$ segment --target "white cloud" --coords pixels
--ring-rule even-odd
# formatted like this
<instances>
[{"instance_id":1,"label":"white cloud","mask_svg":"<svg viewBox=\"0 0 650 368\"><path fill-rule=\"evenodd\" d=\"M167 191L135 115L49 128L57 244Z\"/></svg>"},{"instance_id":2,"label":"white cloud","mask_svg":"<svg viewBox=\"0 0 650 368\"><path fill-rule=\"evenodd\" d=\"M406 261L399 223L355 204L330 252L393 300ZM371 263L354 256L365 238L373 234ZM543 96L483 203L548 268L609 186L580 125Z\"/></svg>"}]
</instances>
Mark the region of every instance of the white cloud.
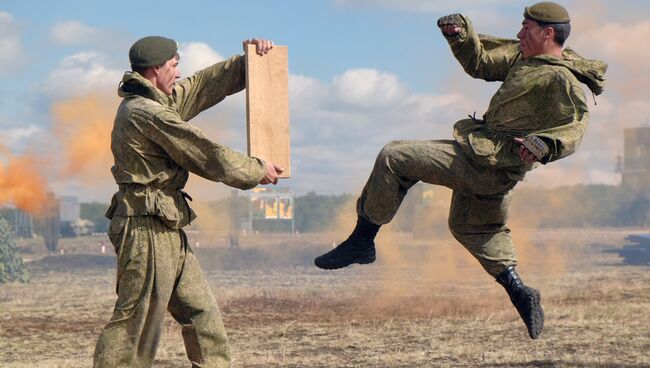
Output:
<instances>
[{"instance_id":1,"label":"white cloud","mask_svg":"<svg viewBox=\"0 0 650 368\"><path fill-rule=\"evenodd\" d=\"M405 87L401 85L396 75L381 72L374 69L352 69L346 71L341 75L334 78L332 86L335 93L341 103L347 105L356 107L381 109L392 104L401 102L406 96L407 92Z\"/></svg>"},{"instance_id":2,"label":"white cloud","mask_svg":"<svg viewBox=\"0 0 650 368\"><path fill-rule=\"evenodd\" d=\"M40 128L30 124L28 125L21 122L17 122L15 118L11 118L8 116L0 114L0 148L7 148L11 152L22 150L25 142L35 135L44 131Z\"/></svg>"},{"instance_id":3,"label":"white cloud","mask_svg":"<svg viewBox=\"0 0 650 368\"><path fill-rule=\"evenodd\" d=\"M0 76L12 74L21 69L25 61L26 54L22 43L20 37L19 27L11 15L8 13L0 11L0 65L2 66L0 69Z\"/></svg>"},{"instance_id":4,"label":"white cloud","mask_svg":"<svg viewBox=\"0 0 650 368\"><path fill-rule=\"evenodd\" d=\"M115 57L105 52L95 51L83 51L68 56L61 60L57 66L53 69L42 83L36 87L39 92L52 99L60 100L74 96L94 92L114 94L125 70L115 68ZM189 76L194 72L224 59L219 54L204 43L189 43L181 46L179 53L181 57L181 71L184 76ZM124 54L126 59L126 51Z\"/></svg>"},{"instance_id":5,"label":"white cloud","mask_svg":"<svg viewBox=\"0 0 650 368\"><path fill-rule=\"evenodd\" d=\"M13 152L21 150L29 139L37 134L43 133L42 129L32 125L24 127L0 128L0 136L2 140L2 145L6 146L9 150Z\"/></svg>"},{"instance_id":6,"label":"white cloud","mask_svg":"<svg viewBox=\"0 0 650 368\"><path fill-rule=\"evenodd\" d=\"M50 28L50 39L55 43L68 46L82 44L90 44L96 41L99 33L95 28L86 25L76 20L66 21L57 23Z\"/></svg>"},{"instance_id":7,"label":"white cloud","mask_svg":"<svg viewBox=\"0 0 650 368\"><path fill-rule=\"evenodd\" d=\"M328 96L329 92L327 87L320 80L302 75L292 75L289 76L289 97L290 105L292 110L305 115L315 112L319 107L323 105L325 100Z\"/></svg>"},{"instance_id":8,"label":"white cloud","mask_svg":"<svg viewBox=\"0 0 650 368\"><path fill-rule=\"evenodd\" d=\"M290 101L293 171L294 175L290 185L300 192L314 190L322 193L359 192L369 173L376 155L385 143L397 139L442 139L450 137L453 123L467 114L473 101L468 101L466 95L454 91L443 94L413 92L395 75L374 69L349 69L326 83L303 75L291 75L290 80Z\"/></svg>"},{"instance_id":9,"label":"white cloud","mask_svg":"<svg viewBox=\"0 0 650 368\"><path fill-rule=\"evenodd\" d=\"M33 126L28 126L24 127L0 128L0 136L1 136L11 142L21 140L29 137L36 133L41 132L43 129Z\"/></svg>"},{"instance_id":10,"label":"white cloud","mask_svg":"<svg viewBox=\"0 0 650 368\"><path fill-rule=\"evenodd\" d=\"M59 64L48 76L42 85L38 87L40 92L53 99L59 100L82 94L93 92L103 92L113 93L117 89L118 83L121 79L123 71L109 67L109 58L102 53L94 52L82 52L74 54L63 59Z\"/></svg>"},{"instance_id":11,"label":"white cloud","mask_svg":"<svg viewBox=\"0 0 650 368\"><path fill-rule=\"evenodd\" d=\"M191 75L200 70L215 63L222 61L224 58L205 43L199 42L192 42L180 45L179 54L181 57L180 66L182 75L187 76Z\"/></svg>"}]
</instances>

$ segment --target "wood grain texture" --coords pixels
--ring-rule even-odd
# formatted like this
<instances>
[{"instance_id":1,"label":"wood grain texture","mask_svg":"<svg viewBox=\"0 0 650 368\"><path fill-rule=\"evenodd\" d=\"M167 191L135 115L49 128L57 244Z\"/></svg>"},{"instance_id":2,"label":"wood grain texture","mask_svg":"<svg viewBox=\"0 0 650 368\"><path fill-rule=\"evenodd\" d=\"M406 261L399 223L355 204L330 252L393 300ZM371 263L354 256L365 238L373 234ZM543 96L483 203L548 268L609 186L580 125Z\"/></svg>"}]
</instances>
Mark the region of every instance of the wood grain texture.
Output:
<instances>
[{"instance_id":1,"label":"wood grain texture","mask_svg":"<svg viewBox=\"0 0 650 368\"><path fill-rule=\"evenodd\" d=\"M288 99L288 48L284 46L274 46L268 54L261 56L255 53L255 45L247 45L246 54L246 98L247 120L248 154L275 163L285 169L280 177L287 178L291 176L289 104Z\"/></svg>"}]
</instances>

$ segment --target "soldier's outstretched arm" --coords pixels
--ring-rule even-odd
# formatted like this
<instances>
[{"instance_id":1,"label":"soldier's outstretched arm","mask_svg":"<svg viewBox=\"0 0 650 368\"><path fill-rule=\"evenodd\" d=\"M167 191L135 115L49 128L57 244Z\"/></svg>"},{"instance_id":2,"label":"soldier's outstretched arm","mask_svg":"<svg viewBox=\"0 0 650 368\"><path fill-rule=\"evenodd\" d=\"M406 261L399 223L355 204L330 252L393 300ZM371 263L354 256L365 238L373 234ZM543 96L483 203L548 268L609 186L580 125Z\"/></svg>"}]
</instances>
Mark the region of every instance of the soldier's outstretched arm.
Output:
<instances>
[{"instance_id":1,"label":"soldier's outstretched arm","mask_svg":"<svg viewBox=\"0 0 650 368\"><path fill-rule=\"evenodd\" d=\"M246 85L245 72L245 62L243 56L237 55L226 60L203 69L188 78L184 78L176 82L172 96L175 100L178 107L178 113L184 121L188 121L201 112L213 106L221 101L228 96L238 92L244 89Z\"/></svg>"},{"instance_id":2,"label":"soldier's outstretched arm","mask_svg":"<svg viewBox=\"0 0 650 368\"><path fill-rule=\"evenodd\" d=\"M160 146L171 158L175 162L187 170L212 181L221 182L229 186L241 189L251 189L261 182L268 174L265 162L260 159L248 156L233 150L226 146L212 141L197 127L192 124L179 120L176 114L163 109L152 115L148 112L141 112L135 108L131 123L145 136ZM141 113L143 118L138 118Z\"/></svg>"},{"instance_id":3,"label":"soldier's outstretched arm","mask_svg":"<svg viewBox=\"0 0 650 368\"><path fill-rule=\"evenodd\" d=\"M503 81L515 59L519 56L519 46L517 40L503 39L490 36L479 35L474 31L473 26L469 18L461 14L452 14L439 18L437 25L448 42L454 55L464 69L470 76L490 81Z\"/></svg>"},{"instance_id":4,"label":"soldier's outstretched arm","mask_svg":"<svg viewBox=\"0 0 650 368\"><path fill-rule=\"evenodd\" d=\"M188 121L201 112L215 105L228 96L243 90L246 86L245 67L245 61L243 56L237 55L201 70L189 77L179 80L175 85L173 97L177 103L180 116L183 120ZM261 55L268 53L274 46L273 41L259 38L243 40L243 46L250 44L256 45L256 52Z\"/></svg>"}]
</instances>

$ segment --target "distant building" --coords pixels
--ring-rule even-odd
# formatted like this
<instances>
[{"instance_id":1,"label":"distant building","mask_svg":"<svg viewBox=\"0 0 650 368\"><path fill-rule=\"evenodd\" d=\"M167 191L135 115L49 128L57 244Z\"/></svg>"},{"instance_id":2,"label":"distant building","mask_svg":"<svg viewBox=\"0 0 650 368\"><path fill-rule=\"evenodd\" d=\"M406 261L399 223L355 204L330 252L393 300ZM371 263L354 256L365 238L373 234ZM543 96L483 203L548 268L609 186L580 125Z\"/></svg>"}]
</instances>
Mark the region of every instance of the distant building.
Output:
<instances>
[{"instance_id":1,"label":"distant building","mask_svg":"<svg viewBox=\"0 0 650 368\"><path fill-rule=\"evenodd\" d=\"M33 220L30 214L18 209L14 209L14 220L13 225L15 236L20 237L29 238L34 236L33 231Z\"/></svg>"},{"instance_id":2,"label":"distant building","mask_svg":"<svg viewBox=\"0 0 650 368\"><path fill-rule=\"evenodd\" d=\"M264 232L273 231L277 231L283 229L288 230L291 234L295 233L294 210L294 195L290 188L264 188L255 188L248 192L249 204L249 226L246 228L251 231L260 231Z\"/></svg>"},{"instance_id":3,"label":"distant building","mask_svg":"<svg viewBox=\"0 0 650 368\"><path fill-rule=\"evenodd\" d=\"M92 232L93 223L85 220L80 220L80 204L77 196L62 196L59 198L61 229L59 234L63 237L75 237L88 234Z\"/></svg>"},{"instance_id":4,"label":"distant building","mask_svg":"<svg viewBox=\"0 0 650 368\"><path fill-rule=\"evenodd\" d=\"M24 238L29 238L34 236L34 222L32 216L28 213L21 210L10 205L4 207L0 207L0 217L9 222L11 226L14 236Z\"/></svg>"},{"instance_id":5,"label":"distant building","mask_svg":"<svg viewBox=\"0 0 650 368\"><path fill-rule=\"evenodd\" d=\"M622 185L631 190L637 192L646 192L650 191L650 127L642 127L638 128L624 129L624 155L622 159L619 163L619 169L622 175Z\"/></svg>"},{"instance_id":6,"label":"distant building","mask_svg":"<svg viewBox=\"0 0 650 368\"><path fill-rule=\"evenodd\" d=\"M77 196L62 196L59 198L60 212L60 218L61 222L74 222L80 219L80 204Z\"/></svg>"}]
</instances>

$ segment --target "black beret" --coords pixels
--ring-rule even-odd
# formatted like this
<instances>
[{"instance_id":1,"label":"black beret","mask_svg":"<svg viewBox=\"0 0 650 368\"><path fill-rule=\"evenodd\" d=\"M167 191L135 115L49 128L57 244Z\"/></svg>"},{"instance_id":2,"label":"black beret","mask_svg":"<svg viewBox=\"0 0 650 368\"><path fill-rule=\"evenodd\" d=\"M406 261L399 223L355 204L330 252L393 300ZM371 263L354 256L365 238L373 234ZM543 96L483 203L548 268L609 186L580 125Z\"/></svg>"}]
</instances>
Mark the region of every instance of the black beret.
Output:
<instances>
[{"instance_id":1,"label":"black beret","mask_svg":"<svg viewBox=\"0 0 650 368\"><path fill-rule=\"evenodd\" d=\"M161 65L163 64L176 55L178 46L177 42L171 39L159 36L149 36L140 39L133 44L129 51L129 59L132 67L144 68Z\"/></svg>"},{"instance_id":2,"label":"black beret","mask_svg":"<svg viewBox=\"0 0 650 368\"><path fill-rule=\"evenodd\" d=\"M540 2L529 7L525 7L524 18L539 22L548 23L567 23L571 21L567 10L559 4L552 2Z\"/></svg>"}]
</instances>

